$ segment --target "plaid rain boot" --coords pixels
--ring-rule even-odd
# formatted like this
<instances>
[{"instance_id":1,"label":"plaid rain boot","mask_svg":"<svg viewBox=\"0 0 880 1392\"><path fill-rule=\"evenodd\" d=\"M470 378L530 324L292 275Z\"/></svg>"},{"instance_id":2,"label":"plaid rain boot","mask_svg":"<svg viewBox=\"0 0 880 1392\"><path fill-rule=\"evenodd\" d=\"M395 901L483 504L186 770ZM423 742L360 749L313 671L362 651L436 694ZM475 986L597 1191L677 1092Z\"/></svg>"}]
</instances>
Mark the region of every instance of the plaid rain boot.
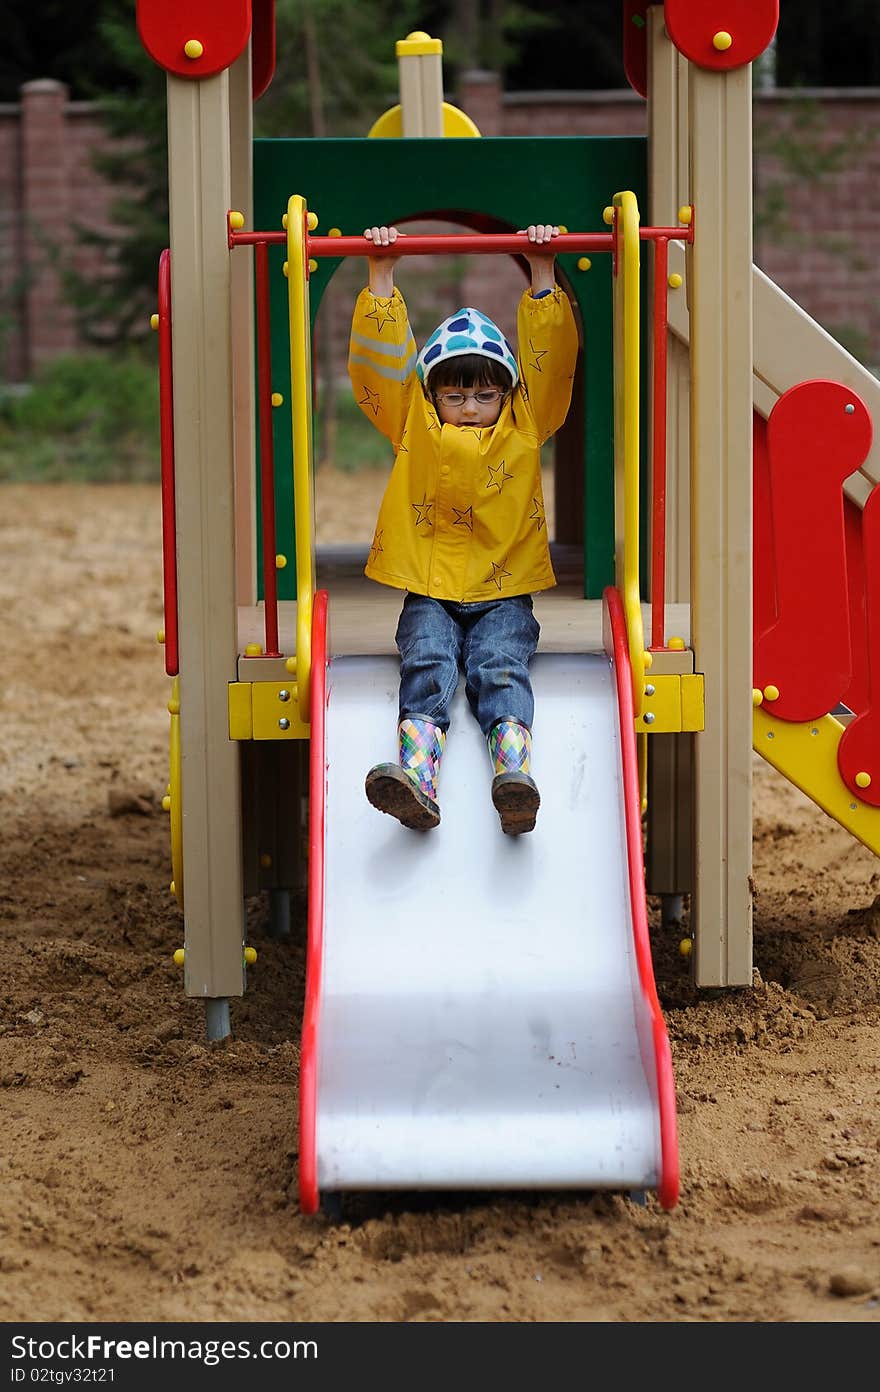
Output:
<instances>
[{"instance_id":1,"label":"plaid rain boot","mask_svg":"<svg viewBox=\"0 0 880 1392\"><path fill-rule=\"evenodd\" d=\"M540 799L538 788L529 774L531 750L531 733L527 727L514 720L502 719L493 727L488 736L489 749L495 771L492 787L492 800L500 816L502 831L509 835L518 835L534 829Z\"/></svg>"},{"instance_id":2,"label":"plaid rain boot","mask_svg":"<svg viewBox=\"0 0 880 1392\"><path fill-rule=\"evenodd\" d=\"M436 827L440 821L440 811L437 801L437 778L447 734L428 720L405 718L398 725L399 764L385 763L374 766L366 776L365 789L368 800L379 810L395 817L407 828L424 831Z\"/></svg>"}]
</instances>

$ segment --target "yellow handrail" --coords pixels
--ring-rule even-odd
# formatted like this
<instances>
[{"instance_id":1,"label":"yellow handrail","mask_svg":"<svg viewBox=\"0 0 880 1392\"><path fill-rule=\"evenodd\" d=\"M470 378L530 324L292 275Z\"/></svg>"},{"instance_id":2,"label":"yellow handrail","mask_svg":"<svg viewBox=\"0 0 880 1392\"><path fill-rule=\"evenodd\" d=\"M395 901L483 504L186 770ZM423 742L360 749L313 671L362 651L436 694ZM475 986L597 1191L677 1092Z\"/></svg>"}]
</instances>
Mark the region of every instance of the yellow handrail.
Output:
<instances>
[{"instance_id":1,"label":"yellow handrail","mask_svg":"<svg viewBox=\"0 0 880 1392\"><path fill-rule=\"evenodd\" d=\"M646 660L639 579L639 277L640 252L639 213L636 197L630 190L614 195L615 261L613 292L615 514L616 580L622 592L632 675L634 716L638 718L643 711Z\"/></svg>"},{"instance_id":2,"label":"yellow handrail","mask_svg":"<svg viewBox=\"0 0 880 1392\"><path fill-rule=\"evenodd\" d=\"M307 206L300 195L291 195L287 209L287 266L290 358L291 402L297 603L296 618L296 686L300 717L307 724L310 719L311 632L313 599L315 584L315 560L313 526L314 502L311 343L306 235Z\"/></svg>"}]
</instances>

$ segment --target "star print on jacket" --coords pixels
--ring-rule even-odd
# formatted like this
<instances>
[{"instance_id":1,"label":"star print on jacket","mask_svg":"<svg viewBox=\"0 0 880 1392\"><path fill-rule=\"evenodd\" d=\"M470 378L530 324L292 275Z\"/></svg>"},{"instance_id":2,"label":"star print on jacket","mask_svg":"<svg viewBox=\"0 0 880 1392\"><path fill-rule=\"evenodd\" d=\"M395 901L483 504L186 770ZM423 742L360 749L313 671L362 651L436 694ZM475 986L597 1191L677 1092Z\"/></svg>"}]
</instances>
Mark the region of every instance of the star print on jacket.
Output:
<instances>
[{"instance_id":1,"label":"star print on jacket","mask_svg":"<svg viewBox=\"0 0 880 1392\"><path fill-rule=\"evenodd\" d=\"M404 430L397 448L397 453L403 452L408 454L408 447L405 443L407 432L408 431Z\"/></svg>"},{"instance_id":2,"label":"star print on jacket","mask_svg":"<svg viewBox=\"0 0 880 1392\"><path fill-rule=\"evenodd\" d=\"M391 310L387 301L383 303L383 301L377 297L374 310L370 313L365 314L365 318L375 321L377 330L380 334L385 326L389 323L396 323L396 315Z\"/></svg>"},{"instance_id":3,"label":"star print on jacket","mask_svg":"<svg viewBox=\"0 0 880 1392\"><path fill-rule=\"evenodd\" d=\"M473 508L469 506L468 508L462 510L453 506L453 511L455 514L454 526L466 526L471 532L473 529Z\"/></svg>"},{"instance_id":4,"label":"star print on jacket","mask_svg":"<svg viewBox=\"0 0 880 1392\"><path fill-rule=\"evenodd\" d=\"M434 500L428 500L424 494L421 503L412 502L411 506L416 514L416 519L415 526L418 527L424 524L429 527L433 527L433 520L431 515L434 505Z\"/></svg>"},{"instance_id":5,"label":"star print on jacket","mask_svg":"<svg viewBox=\"0 0 880 1392\"><path fill-rule=\"evenodd\" d=\"M534 342L530 337L529 342L529 349L532 356L532 361L528 364L540 373L542 370L540 359L547 355L548 350L539 350L535 348Z\"/></svg>"},{"instance_id":6,"label":"star print on jacket","mask_svg":"<svg viewBox=\"0 0 880 1392\"><path fill-rule=\"evenodd\" d=\"M370 560L375 560L384 550L381 541L384 529L376 531L370 551Z\"/></svg>"},{"instance_id":7,"label":"star print on jacket","mask_svg":"<svg viewBox=\"0 0 880 1392\"><path fill-rule=\"evenodd\" d=\"M496 487L501 494L505 483L515 477L505 469L505 461L502 459L496 466L488 465L490 477L489 481L486 486L489 489Z\"/></svg>"},{"instance_id":8,"label":"star print on jacket","mask_svg":"<svg viewBox=\"0 0 880 1392\"><path fill-rule=\"evenodd\" d=\"M358 404L370 408L373 412L377 416L380 409L380 397L379 393L371 390L370 387L364 384L365 396L358 399Z\"/></svg>"},{"instance_id":9,"label":"star print on jacket","mask_svg":"<svg viewBox=\"0 0 880 1392\"><path fill-rule=\"evenodd\" d=\"M534 509L530 515L531 519L536 521L539 532L545 524L545 516L543 508L540 501L537 497L533 497Z\"/></svg>"},{"instance_id":10,"label":"star print on jacket","mask_svg":"<svg viewBox=\"0 0 880 1392\"><path fill-rule=\"evenodd\" d=\"M494 583L499 591L501 591L503 579L510 578L511 572L505 569L503 563L500 564L492 561L492 572L487 578L487 583Z\"/></svg>"}]
</instances>

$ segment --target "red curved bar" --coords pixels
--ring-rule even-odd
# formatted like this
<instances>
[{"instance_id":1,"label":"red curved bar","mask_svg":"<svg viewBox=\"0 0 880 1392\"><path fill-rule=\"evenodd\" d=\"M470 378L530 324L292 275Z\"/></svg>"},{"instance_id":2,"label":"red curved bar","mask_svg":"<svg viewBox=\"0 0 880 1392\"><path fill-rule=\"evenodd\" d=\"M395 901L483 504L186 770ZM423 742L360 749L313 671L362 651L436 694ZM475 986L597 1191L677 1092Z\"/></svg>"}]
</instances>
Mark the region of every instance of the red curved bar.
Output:
<instances>
[{"instance_id":1,"label":"red curved bar","mask_svg":"<svg viewBox=\"0 0 880 1392\"><path fill-rule=\"evenodd\" d=\"M178 675L179 665L176 549L175 475L174 455L170 249L165 248L159 258L158 299L160 429L161 487L165 653L165 671L170 676Z\"/></svg>"},{"instance_id":2,"label":"red curved bar","mask_svg":"<svg viewBox=\"0 0 880 1392\"><path fill-rule=\"evenodd\" d=\"M316 1214L320 1201L317 1173L316 1133L317 1085L317 1047L323 952L324 900L324 836L326 773L325 732L328 591L319 589L315 594L313 611L310 704L310 739L308 913L308 929L305 1000L301 1041L299 1108L299 1194L301 1211L306 1214Z\"/></svg>"},{"instance_id":3,"label":"red curved bar","mask_svg":"<svg viewBox=\"0 0 880 1392\"><path fill-rule=\"evenodd\" d=\"M628 865L635 953L640 984L652 1015L652 1040L656 1073L661 1152L661 1170L657 1191L663 1209L672 1209L677 1202L679 1190L679 1166L675 1088L669 1039L656 991L648 929L641 827L641 799L632 698L632 681L623 603L615 587L606 587L603 597L609 613L619 710Z\"/></svg>"}]
</instances>

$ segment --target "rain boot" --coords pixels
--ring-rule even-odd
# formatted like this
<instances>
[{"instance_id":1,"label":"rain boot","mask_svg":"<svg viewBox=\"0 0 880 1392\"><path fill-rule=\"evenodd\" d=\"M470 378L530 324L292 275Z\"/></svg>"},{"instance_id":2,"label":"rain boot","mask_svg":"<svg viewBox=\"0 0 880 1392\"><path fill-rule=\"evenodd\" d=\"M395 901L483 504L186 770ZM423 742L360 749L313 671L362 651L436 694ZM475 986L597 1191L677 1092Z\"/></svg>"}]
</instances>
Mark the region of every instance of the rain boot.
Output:
<instances>
[{"instance_id":1,"label":"rain boot","mask_svg":"<svg viewBox=\"0 0 880 1392\"><path fill-rule=\"evenodd\" d=\"M446 740L446 733L431 722L418 718L406 718L400 721L398 728L399 764L385 763L374 766L366 776L365 789L368 800L379 810L397 818L405 827L416 830L430 830L440 823L440 811L437 800L437 781L441 759Z\"/></svg>"},{"instance_id":2,"label":"rain boot","mask_svg":"<svg viewBox=\"0 0 880 1392\"><path fill-rule=\"evenodd\" d=\"M502 831L510 836L532 831L541 799L538 789L529 773L531 750L531 733L527 727L514 720L503 719L494 725L487 739L495 773L492 786L492 799L500 818Z\"/></svg>"}]
</instances>

